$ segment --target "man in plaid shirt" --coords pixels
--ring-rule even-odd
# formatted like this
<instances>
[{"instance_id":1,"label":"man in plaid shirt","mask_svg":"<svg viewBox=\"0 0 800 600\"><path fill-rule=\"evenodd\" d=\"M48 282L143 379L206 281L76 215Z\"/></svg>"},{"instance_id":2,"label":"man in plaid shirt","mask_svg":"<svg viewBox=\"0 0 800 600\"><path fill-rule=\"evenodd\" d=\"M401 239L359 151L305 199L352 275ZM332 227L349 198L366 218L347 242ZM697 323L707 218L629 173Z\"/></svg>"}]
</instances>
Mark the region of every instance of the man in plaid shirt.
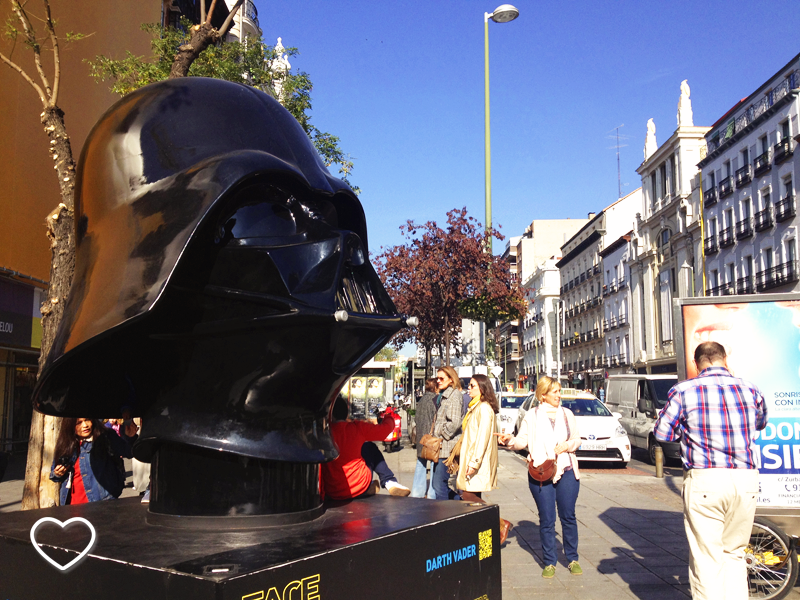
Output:
<instances>
[{"instance_id":1,"label":"man in plaid shirt","mask_svg":"<svg viewBox=\"0 0 800 600\"><path fill-rule=\"evenodd\" d=\"M655 425L654 436L661 441L673 441L680 436L684 469L683 497L685 528L690 547L689 577L693 600L723 598L727 600L746 600L748 596L747 574L744 554L753 524L759 487L758 472L751 447L757 431L766 427L767 418L765 400L758 388L744 380L735 377L728 371L726 353L722 345L715 342L703 342L697 348L693 357L699 376L676 385L670 390L668 403L661 412Z\"/></svg>"}]
</instances>

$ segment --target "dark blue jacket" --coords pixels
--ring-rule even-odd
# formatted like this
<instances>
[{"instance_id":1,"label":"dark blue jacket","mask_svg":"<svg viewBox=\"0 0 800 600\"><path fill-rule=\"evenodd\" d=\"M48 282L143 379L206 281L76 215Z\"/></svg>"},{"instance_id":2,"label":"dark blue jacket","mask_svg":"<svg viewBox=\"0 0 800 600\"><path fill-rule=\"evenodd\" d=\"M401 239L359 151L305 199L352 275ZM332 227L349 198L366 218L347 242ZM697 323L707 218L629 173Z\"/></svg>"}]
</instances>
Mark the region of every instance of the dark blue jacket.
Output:
<instances>
[{"instance_id":1,"label":"dark blue jacket","mask_svg":"<svg viewBox=\"0 0 800 600\"><path fill-rule=\"evenodd\" d=\"M73 453L71 465L80 460L80 470L87 498L91 502L118 498L124 487L124 474L120 473L117 463L111 453L128 458L133 458L131 445L134 438L121 437L112 429L105 429L103 436L108 443L101 443L105 449L98 448L92 453L92 447L97 446L97 441L81 442L78 452ZM67 501L69 490L63 483L70 476L71 470L61 477L55 475L54 470L57 465L55 460L51 468L50 479L55 482L62 483L60 490L60 504L65 505Z\"/></svg>"}]
</instances>

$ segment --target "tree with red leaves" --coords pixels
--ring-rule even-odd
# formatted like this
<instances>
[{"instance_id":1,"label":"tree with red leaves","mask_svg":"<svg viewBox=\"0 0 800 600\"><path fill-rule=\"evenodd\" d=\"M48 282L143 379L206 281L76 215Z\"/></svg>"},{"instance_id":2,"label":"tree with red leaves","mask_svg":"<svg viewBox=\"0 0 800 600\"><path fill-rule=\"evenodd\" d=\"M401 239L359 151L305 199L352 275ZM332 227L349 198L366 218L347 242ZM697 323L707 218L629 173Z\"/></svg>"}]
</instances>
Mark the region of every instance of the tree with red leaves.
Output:
<instances>
[{"instance_id":1,"label":"tree with red leaves","mask_svg":"<svg viewBox=\"0 0 800 600\"><path fill-rule=\"evenodd\" d=\"M525 313L526 305L523 293L518 283L512 282L508 265L502 258L486 252L491 236L501 241L505 237L495 230L485 231L477 220L467 214L466 208L448 211L446 228L440 228L433 220L420 225L410 220L400 228L408 243L385 249L377 258L377 271L399 311L420 318L418 327L401 331L391 342L397 349L409 342L415 342L424 347L428 359L433 348L438 348L440 356L445 356L448 365L450 344L460 336L462 318L482 321L492 328L497 320L505 321L521 318Z\"/></svg>"}]
</instances>

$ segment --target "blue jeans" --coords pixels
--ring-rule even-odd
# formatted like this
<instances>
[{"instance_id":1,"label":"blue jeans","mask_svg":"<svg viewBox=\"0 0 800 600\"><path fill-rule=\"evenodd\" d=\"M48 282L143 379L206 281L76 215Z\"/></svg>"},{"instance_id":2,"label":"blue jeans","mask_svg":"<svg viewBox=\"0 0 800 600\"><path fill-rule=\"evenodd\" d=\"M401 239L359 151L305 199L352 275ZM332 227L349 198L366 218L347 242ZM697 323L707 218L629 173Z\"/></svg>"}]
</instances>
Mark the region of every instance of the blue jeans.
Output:
<instances>
[{"instance_id":1,"label":"blue jeans","mask_svg":"<svg viewBox=\"0 0 800 600\"><path fill-rule=\"evenodd\" d=\"M418 457L416 465L410 497L419 498L426 497L430 499L435 499L435 493L432 486L432 477L431 480L431 484L428 483L427 474L427 466L429 461Z\"/></svg>"},{"instance_id":2,"label":"blue jeans","mask_svg":"<svg viewBox=\"0 0 800 600\"><path fill-rule=\"evenodd\" d=\"M378 448L374 442L364 442L361 449L361 454L366 464L379 478L381 487L385 487L386 481L396 481L395 475L385 462L382 452Z\"/></svg>"},{"instance_id":3,"label":"blue jeans","mask_svg":"<svg viewBox=\"0 0 800 600\"><path fill-rule=\"evenodd\" d=\"M578 560L578 531L575 507L581 483L574 477L574 473L571 469L564 472L562 476L555 485L552 481L541 483L528 476L529 487L538 509L540 525L540 537L542 546L543 560L545 566L557 564L555 525L557 508L562 527L564 553L569 563Z\"/></svg>"},{"instance_id":4,"label":"blue jeans","mask_svg":"<svg viewBox=\"0 0 800 600\"><path fill-rule=\"evenodd\" d=\"M440 458L438 462L433 465L431 480L431 486L435 495L435 500L445 500L452 499L450 490L448 484L450 477L447 467L444 463L445 458Z\"/></svg>"}]
</instances>

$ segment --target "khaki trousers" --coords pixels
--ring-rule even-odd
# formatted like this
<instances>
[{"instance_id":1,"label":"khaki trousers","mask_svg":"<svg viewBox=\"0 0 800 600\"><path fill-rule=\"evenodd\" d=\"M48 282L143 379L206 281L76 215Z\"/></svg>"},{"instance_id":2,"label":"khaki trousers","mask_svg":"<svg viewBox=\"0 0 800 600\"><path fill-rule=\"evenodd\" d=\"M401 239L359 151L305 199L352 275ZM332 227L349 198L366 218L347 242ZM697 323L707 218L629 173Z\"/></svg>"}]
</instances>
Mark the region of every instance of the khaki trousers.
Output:
<instances>
[{"instance_id":1,"label":"khaki trousers","mask_svg":"<svg viewBox=\"0 0 800 600\"><path fill-rule=\"evenodd\" d=\"M693 469L684 473L683 491L684 515L685 528L690 548L689 578L693 600L748 600L747 570L744 560L744 551L749 542L755 513L758 490L758 471L754 469L733 469L714 468L710 469Z\"/></svg>"}]
</instances>

